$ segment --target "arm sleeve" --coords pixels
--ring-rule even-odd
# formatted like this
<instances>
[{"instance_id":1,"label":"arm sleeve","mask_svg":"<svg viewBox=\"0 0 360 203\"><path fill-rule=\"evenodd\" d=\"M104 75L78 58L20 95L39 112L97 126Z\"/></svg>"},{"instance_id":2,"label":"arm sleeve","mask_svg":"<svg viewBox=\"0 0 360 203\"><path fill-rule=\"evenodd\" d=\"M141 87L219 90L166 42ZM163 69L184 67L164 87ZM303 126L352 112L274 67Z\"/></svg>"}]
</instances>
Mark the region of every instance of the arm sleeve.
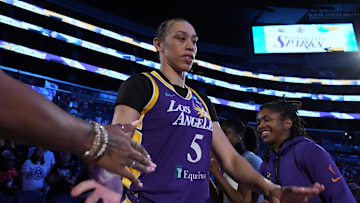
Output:
<instances>
[{"instance_id":1,"label":"arm sleeve","mask_svg":"<svg viewBox=\"0 0 360 203\"><path fill-rule=\"evenodd\" d=\"M343 202L356 202L344 178L341 174L334 161L328 152L318 145L314 144L308 144L304 149L302 159L302 165L305 166L305 169L310 179L314 182L318 182L325 185L325 189L320 195L321 199L326 202L338 203Z\"/></svg>"},{"instance_id":2,"label":"arm sleeve","mask_svg":"<svg viewBox=\"0 0 360 203\"><path fill-rule=\"evenodd\" d=\"M139 112L140 113L150 99L152 94L152 86L151 82L145 75L141 74L135 74L121 84L118 91L116 103L115 105L120 105L118 104L126 105L133 108Z\"/></svg>"}]
</instances>

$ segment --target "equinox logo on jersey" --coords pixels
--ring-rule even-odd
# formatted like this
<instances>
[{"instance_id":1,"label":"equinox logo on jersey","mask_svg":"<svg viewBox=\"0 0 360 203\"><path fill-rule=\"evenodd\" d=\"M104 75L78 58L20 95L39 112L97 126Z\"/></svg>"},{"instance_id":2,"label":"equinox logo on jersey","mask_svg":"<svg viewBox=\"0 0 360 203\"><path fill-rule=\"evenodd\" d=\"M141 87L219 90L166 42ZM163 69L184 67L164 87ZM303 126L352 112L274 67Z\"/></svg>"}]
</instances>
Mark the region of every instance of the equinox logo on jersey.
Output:
<instances>
[{"instance_id":1,"label":"equinox logo on jersey","mask_svg":"<svg viewBox=\"0 0 360 203\"><path fill-rule=\"evenodd\" d=\"M191 107L189 106L184 105L180 104L176 104L176 100L170 100L170 104L167 110L168 114L170 112L180 112L176 120L172 122L173 127L174 126L178 125L179 126L191 126L191 127L203 129L212 131L213 126L211 120L208 118L210 117L208 113L202 108L196 109L198 113L199 117L195 117L190 115L187 115L191 113Z\"/></svg>"},{"instance_id":2,"label":"equinox logo on jersey","mask_svg":"<svg viewBox=\"0 0 360 203\"><path fill-rule=\"evenodd\" d=\"M176 166L175 174L175 178L176 178L180 179L181 178L182 170L182 166Z\"/></svg>"},{"instance_id":3,"label":"equinox logo on jersey","mask_svg":"<svg viewBox=\"0 0 360 203\"><path fill-rule=\"evenodd\" d=\"M190 172L189 170L181 168L183 167L181 166L176 166L175 171L175 178L180 179L186 179L191 181L198 180L205 180L207 177L206 173L202 173L199 171L195 172Z\"/></svg>"}]
</instances>

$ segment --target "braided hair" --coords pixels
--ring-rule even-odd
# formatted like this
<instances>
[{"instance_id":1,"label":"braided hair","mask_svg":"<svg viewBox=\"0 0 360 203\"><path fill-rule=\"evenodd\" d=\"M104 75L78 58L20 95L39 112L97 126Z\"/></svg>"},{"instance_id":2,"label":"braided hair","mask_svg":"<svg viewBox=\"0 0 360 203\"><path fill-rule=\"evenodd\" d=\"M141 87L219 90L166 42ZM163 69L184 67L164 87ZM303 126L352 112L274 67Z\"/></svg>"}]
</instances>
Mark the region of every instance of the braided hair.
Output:
<instances>
[{"instance_id":1,"label":"braided hair","mask_svg":"<svg viewBox=\"0 0 360 203\"><path fill-rule=\"evenodd\" d=\"M302 104L301 101L295 100L289 100L283 97L284 98L281 98L276 101L270 102L263 104L260 108L260 110L265 109L269 109L280 114L283 119L289 119L293 121L293 124L290 130L290 135L287 139L286 141L291 140L296 137L303 136L307 137L311 139L308 135L305 129L306 122L300 117L297 115L298 111L301 107ZM270 152L270 148L267 148L264 155L264 159L268 159L269 157Z\"/></svg>"}]
</instances>

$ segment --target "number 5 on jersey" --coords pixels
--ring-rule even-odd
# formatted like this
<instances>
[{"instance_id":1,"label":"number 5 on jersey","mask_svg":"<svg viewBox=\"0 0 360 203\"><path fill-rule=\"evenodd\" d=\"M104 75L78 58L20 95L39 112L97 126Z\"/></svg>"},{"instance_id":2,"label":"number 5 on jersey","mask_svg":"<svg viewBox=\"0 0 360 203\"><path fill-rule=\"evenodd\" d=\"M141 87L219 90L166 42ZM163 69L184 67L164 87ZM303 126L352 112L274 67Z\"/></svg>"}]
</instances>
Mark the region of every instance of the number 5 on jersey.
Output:
<instances>
[{"instance_id":1,"label":"number 5 on jersey","mask_svg":"<svg viewBox=\"0 0 360 203\"><path fill-rule=\"evenodd\" d=\"M200 160L202 156L202 151L200 145L195 141L200 140L202 140L204 136L205 135L197 134L196 134L193 139L191 143L190 148L191 148L195 151L196 155L195 159L192 158L190 153L187 153L187 160L192 163L196 163L196 162L200 161Z\"/></svg>"}]
</instances>

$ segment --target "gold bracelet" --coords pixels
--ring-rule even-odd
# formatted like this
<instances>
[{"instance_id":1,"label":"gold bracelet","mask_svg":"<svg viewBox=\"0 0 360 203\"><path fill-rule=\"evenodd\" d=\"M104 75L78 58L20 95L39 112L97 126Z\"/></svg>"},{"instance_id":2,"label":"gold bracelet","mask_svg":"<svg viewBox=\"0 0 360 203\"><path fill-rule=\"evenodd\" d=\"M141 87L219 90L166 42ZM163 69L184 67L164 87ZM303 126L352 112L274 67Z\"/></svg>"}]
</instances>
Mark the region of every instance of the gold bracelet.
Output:
<instances>
[{"instance_id":1,"label":"gold bracelet","mask_svg":"<svg viewBox=\"0 0 360 203\"><path fill-rule=\"evenodd\" d=\"M100 149L99 148L101 140L102 134L100 127L101 125L98 123L92 121L89 123L92 123L94 125L95 137L92 145L90 149L84 152L83 157L92 160L94 160L98 158L97 153L98 153Z\"/></svg>"},{"instance_id":2,"label":"gold bracelet","mask_svg":"<svg viewBox=\"0 0 360 203\"><path fill-rule=\"evenodd\" d=\"M103 142L101 148L97 154L96 155L97 159L98 158L103 155L107 147L109 136L108 138L108 134L105 128L101 125L100 126L100 130L102 133L104 140L103 138Z\"/></svg>"}]
</instances>

